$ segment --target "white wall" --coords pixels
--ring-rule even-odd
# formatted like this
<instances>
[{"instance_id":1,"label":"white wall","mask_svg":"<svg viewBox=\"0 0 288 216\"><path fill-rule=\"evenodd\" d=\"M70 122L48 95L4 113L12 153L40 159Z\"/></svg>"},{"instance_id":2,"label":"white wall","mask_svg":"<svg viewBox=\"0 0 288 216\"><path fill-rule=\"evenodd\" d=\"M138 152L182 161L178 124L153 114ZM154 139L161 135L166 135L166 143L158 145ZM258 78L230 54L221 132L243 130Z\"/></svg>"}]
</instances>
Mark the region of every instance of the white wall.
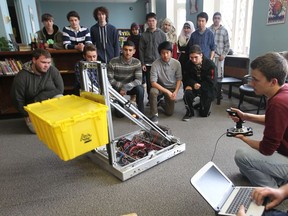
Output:
<instances>
[{"instance_id":1,"label":"white wall","mask_svg":"<svg viewBox=\"0 0 288 216\"><path fill-rule=\"evenodd\" d=\"M288 51L288 45L287 41L288 35L288 22L286 17L285 23L281 24L267 25L267 18L269 7L269 0L262 0L260 1L254 1L253 13L252 26L251 35L250 58L252 60L261 55L265 54L266 52L273 51L279 52L280 51Z\"/></svg>"}]
</instances>

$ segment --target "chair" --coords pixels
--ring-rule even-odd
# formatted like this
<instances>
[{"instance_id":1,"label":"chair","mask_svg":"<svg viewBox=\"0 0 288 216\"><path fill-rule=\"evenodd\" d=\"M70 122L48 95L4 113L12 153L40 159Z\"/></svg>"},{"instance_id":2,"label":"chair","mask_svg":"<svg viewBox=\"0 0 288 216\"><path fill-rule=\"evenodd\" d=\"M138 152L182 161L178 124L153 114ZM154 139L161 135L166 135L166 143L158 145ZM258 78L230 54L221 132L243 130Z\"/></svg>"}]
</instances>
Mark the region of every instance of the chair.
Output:
<instances>
[{"instance_id":1,"label":"chair","mask_svg":"<svg viewBox=\"0 0 288 216\"><path fill-rule=\"evenodd\" d=\"M229 98L231 98L232 94L232 87L235 86L240 86L243 82L242 80L244 76L248 74L249 72L249 64L250 62L249 57L245 56L233 55L227 55L224 62L224 77L218 78L217 83L217 104L220 104L222 97L222 90L221 92L222 85L229 85L228 99Z\"/></svg>"},{"instance_id":2,"label":"chair","mask_svg":"<svg viewBox=\"0 0 288 216\"><path fill-rule=\"evenodd\" d=\"M222 97L222 85L226 84L230 85L229 86L228 98L231 98L232 94L232 86L238 84L238 85L242 83L242 80L237 78L231 77L221 77L223 78L218 78L217 81L217 105L221 105L220 104Z\"/></svg>"},{"instance_id":3,"label":"chair","mask_svg":"<svg viewBox=\"0 0 288 216\"><path fill-rule=\"evenodd\" d=\"M260 100L258 104L257 110L257 114L259 114L260 109L262 108L262 104L265 106L263 106L265 109L266 105L266 99L264 95L261 96L257 95L252 87L252 86L247 83L240 85L239 90L240 94L239 99L238 109L240 109L240 107L244 100L244 96L252 97L256 98L260 98ZM249 76L250 75L246 75L245 77L244 75L244 80L248 81L247 80Z\"/></svg>"}]
</instances>

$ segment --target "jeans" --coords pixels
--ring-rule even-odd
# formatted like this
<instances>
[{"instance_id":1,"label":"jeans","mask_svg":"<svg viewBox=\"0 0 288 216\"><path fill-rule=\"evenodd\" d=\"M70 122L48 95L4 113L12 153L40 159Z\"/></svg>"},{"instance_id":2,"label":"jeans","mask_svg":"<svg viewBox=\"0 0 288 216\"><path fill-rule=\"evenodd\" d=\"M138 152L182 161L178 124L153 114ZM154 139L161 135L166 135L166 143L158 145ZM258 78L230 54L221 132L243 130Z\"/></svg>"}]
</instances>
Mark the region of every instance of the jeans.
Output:
<instances>
[{"instance_id":1,"label":"jeans","mask_svg":"<svg viewBox=\"0 0 288 216\"><path fill-rule=\"evenodd\" d=\"M266 186L270 187L275 188L284 184L288 181L288 157L287 157L276 152L270 156L266 156L262 154L258 151L254 149L250 148L243 148L236 151L234 159L241 173L247 177L250 181L252 185L257 186Z\"/></svg>"},{"instance_id":2,"label":"jeans","mask_svg":"<svg viewBox=\"0 0 288 216\"><path fill-rule=\"evenodd\" d=\"M270 211L265 211L262 216L288 216L288 213L286 212L275 210L268 210Z\"/></svg>"}]
</instances>

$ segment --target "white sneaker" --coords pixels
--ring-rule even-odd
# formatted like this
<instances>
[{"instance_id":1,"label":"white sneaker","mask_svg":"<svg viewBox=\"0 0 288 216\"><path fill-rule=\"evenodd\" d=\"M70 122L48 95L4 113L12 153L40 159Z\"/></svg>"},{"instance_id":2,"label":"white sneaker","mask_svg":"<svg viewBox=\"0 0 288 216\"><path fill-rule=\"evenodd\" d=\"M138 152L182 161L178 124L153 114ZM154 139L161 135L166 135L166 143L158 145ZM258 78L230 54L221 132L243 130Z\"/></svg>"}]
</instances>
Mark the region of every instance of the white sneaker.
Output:
<instances>
[{"instance_id":1,"label":"white sneaker","mask_svg":"<svg viewBox=\"0 0 288 216\"><path fill-rule=\"evenodd\" d=\"M25 117L24 119L27 126L31 133L36 134L36 132L32 123L29 117Z\"/></svg>"},{"instance_id":2,"label":"white sneaker","mask_svg":"<svg viewBox=\"0 0 288 216\"><path fill-rule=\"evenodd\" d=\"M157 115L153 115L150 119L153 123L158 124L158 116Z\"/></svg>"}]
</instances>

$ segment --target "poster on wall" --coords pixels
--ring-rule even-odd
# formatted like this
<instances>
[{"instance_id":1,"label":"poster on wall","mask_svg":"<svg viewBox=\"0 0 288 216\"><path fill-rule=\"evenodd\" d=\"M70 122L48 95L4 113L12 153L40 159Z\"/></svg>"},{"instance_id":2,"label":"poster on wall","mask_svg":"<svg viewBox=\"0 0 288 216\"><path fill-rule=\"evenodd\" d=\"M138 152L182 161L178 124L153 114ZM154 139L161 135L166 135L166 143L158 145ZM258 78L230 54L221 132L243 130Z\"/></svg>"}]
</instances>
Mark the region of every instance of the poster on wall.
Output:
<instances>
[{"instance_id":1,"label":"poster on wall","mask_svg":"<svg viewBox=\"0 0 288 216\"><path fill-rule=\"evenodd\" d=\"M287 11L287 0L269 0L269 8L267 20L267 25L276 24L278 24L285 23Z\"/></svg>"}]
</instances>

